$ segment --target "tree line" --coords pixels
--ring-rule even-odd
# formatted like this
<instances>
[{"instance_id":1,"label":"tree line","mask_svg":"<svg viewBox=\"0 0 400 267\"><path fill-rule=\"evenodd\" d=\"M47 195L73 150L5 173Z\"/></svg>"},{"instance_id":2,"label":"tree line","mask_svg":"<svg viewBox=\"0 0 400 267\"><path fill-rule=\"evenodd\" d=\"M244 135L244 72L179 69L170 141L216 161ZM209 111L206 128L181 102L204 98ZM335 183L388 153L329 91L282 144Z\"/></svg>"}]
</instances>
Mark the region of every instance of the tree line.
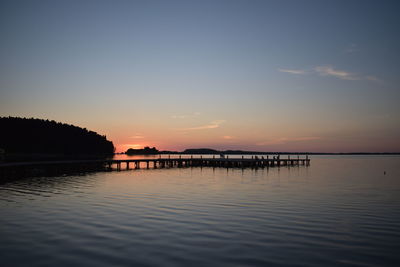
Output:
<instances>
[{"instance_id":1,"label":"tree line","mask_svg":"<svg viewBox=\"0 0 400 267\"><path fill-rule=\"evenodd\" d=\"M151 148L147 146L142 149L137 149L129 148L125 153L129 155L146 155L159 154L159 152L155 147Z\"/></svg>"},{"instance_id":2,"label":"tree line","mask_svg":"<svg viewBox=\"0 0 400 267\"><path fill-rule=\"evenodd\" d=\"M54 121L55 120L47 120L32 118L6 117L0 117L0 148L4 149L6 153L38 153L53 154L76 155L112 154L113 154L115 149L113 143L104 136L92 131L79 127Z\"/></svg>"}]
</instances>

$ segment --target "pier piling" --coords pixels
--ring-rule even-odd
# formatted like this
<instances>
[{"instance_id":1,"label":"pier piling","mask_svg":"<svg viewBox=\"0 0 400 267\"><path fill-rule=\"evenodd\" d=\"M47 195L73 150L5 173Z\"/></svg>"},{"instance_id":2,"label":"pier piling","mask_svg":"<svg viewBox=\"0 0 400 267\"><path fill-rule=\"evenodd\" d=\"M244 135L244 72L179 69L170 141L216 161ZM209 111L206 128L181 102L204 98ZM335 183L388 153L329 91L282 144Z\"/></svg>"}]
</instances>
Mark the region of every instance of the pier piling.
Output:
<instances>
[{"instance_id":1,"label":"pier piling","mask_svg":"<svg viewBox=\"0 0 400 267\"><path fill-rule=\"evenodd\" d=\"M147 169L154 168L152 169L165 168L172 168L176 167L180 168L189 167L199 167L240 168L242 169L247 168L268 168L278 166L293 166L297 165L310 166L310 159L307 154L305 158L301 158L298 154L297 158L292 158L289 156L285 159L278 156L269 157L267 154L266 158L262 157L252 156L252 158L246 158L243 156L236 158L222 157L218 158L215 155L209 158L205 158L202 156L185 158L180 155L179 157L173 159L170 155L167 159L162 157L151 159L147 158L139 159L123 159L119 160L115 159L95 160L42 161L40 162L26 162L0 163L0 173L7 173L17 169L41 168L66 167L70 168L89 169L94 165L98 166L98 169L109 170L114 170L121 171L122 164L125 164L127 170L131 169L130 167L130 163L134 163L134 169L140 169L140 164L145 164Z\"/></svg>"}]
</instances>

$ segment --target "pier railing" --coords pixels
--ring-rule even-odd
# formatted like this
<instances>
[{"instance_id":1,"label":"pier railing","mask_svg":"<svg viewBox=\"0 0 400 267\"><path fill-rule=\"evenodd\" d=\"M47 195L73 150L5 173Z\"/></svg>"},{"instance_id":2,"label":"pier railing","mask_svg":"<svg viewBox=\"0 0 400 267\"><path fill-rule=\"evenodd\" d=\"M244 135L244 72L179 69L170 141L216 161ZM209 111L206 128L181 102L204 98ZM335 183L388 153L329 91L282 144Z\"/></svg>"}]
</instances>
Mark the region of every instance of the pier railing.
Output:
<instances>
[{"instance_id":1,"label":"pier railing","mask_svg":"<svg viewBox=\"0 0 400 267\"><path fill-rule=\"evenodd\" d=\"M146 168L144 169L199 167L228 168L264 168L286 166L295 166L300 165L309 166L310 160L308 156L303 157L290 155L283 157L282 155L274 156L268 156L236 157L231 157L227 156L221 157L215 155L211 157L195 156L181 156L173 157L169 156L165 157L125 159L107 159L85 160L42 161L28 162L0 163L0 177L20 173L32 173L32 171L42 173L57 171L85 171L108 170L137 169Z\"/></svg>"},{"instance_id":2,"label":"pier railing","mask_svg":"<svg viewBox=\"0 0 400 267\"><path fill-rule=\"evenodd\" d=\"M294 157L289 155L285 158L280 156L265 157L253 156L250 158L240 157L242 158L226 157L206 157L200 156L196 157L192 156L186 157L163 157L148 159L130 159L108 160L105 163L110 170L115 165L117 170L121 170L122 168L129 169L133 168L136 169L144 168L148 169L151 168L158 169L156 168L191 167L208 167L239 168L262 168L286 166L304 165L307 166L310 164L310 160L308 156L300 159L300 156Z\"/></svg>"}]
</instances>

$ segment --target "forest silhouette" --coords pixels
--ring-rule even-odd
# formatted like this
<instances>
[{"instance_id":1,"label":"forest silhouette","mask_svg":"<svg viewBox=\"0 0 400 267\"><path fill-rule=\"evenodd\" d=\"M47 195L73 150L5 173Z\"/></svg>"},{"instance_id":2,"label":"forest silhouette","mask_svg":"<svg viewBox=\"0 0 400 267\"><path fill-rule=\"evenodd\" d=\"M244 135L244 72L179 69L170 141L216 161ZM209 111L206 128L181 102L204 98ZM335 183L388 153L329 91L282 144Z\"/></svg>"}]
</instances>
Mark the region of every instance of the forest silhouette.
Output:
<instances>
[{"instance_id":1,"label":"forest silhouette","mask_svg":"<svg viewBox=\"0 0 400 267\"><path fill-rule=\"evenodd\" d=\"M13 153L34 153L51 154L74 155L100 155L113 154L115 149L113 143L104 136L92 131L79 127L54 121L31 118L7 117L0 117L0 148L4 149L6 154Z\"/></svg>"},{"instance_id":2,"label":"forest silhouette","mask_svg":"<svg viewBox=\"0 0 400 267\"><path fill-rule=\"evenodd\" d=\"M159 154L160 152L155 147L151 148L147 146L142 149L135 149L129 148L126 152L126 154L131 155L146 155Z\"/></svg>"}]
</instances>

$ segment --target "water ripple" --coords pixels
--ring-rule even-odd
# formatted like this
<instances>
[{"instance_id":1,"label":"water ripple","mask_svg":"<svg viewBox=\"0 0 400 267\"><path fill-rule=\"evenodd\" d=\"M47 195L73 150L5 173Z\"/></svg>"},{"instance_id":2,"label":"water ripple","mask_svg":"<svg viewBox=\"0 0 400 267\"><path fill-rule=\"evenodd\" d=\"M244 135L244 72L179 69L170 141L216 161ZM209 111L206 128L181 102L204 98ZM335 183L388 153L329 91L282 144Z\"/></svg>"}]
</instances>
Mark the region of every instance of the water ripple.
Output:
<instances>
[{"instance_id":1,"label":"water ripple","mask_svg":"<svg viewBox=\"0 0 400 267\"><path fill-rule=\"evenodd\" d=\"M231 170L206 168L150 170L102 173L93 173L85 175L29 178L0 184L0 256L5 266L68 266L72 265L91 266L273 266L400 266L398 247L400 240L400 183L399 158L378 158L371 165L371 158L320 158L314 159L310 167L272 169L268 170ZM379 169L384 169L393 176L383 178L377 175Z\"/></svg>"}]
</instances>

